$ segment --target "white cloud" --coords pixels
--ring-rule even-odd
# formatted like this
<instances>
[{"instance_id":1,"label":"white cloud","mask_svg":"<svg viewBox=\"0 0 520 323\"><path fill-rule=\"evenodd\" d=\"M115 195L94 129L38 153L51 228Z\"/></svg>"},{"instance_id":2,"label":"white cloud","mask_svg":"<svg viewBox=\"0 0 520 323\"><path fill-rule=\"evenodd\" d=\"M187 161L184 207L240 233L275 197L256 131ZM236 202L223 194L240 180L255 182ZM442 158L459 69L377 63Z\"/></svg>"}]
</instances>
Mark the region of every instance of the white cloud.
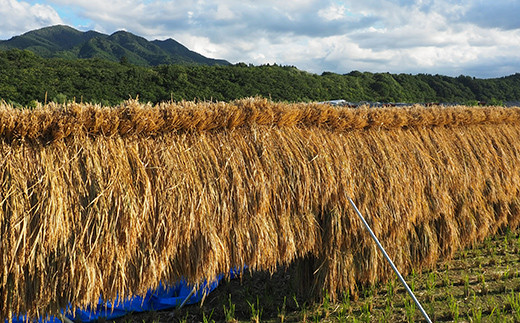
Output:
<instances>
[{"instance_id":1,"label":"white cloud","mask_svg":"<svg viewBox=\"0 0 520 323\"><path fill-rule=\"evenodd\" d=\"M335 20L340 19L345 17L345 13L346 9L344 5L333 4L329 7L325 8L318 11L318 16L330 21L331 20Z\"/></svg>"},{"instance_id":2,"label":"white cloud","mask_svg":"<svg viewBox=\"0 0 520 323\"><path fill-rule=\"evenodd\" d=\"M0 39L6 39L33 29L56 24L62 24L63 22L56 11L50 5L32 4L23 1L7 0L0 0Z\"/></svg>"},{"instance_id":3,"label":"white cloud","mask_svg":"<svg viewBox=\"0 0 520 323\"><path fill-rule=\"evenodd\" d=\"M215 19L218 20L230 20L235 18L235 16L233 12L228 6L224 5L218 5L217 10L215 15Z\"/></svg>"},{"instance_id":4,"label":"white cloud","mask_svg":"<svg viewBox=\"0 0 520 323\"><path fill-rule=\"evenodd\" d=\"M208 37L197 36L193 36L187 33L183 34L178 34L178 37L176 37L176 40L183 44L190 44L189 49L208 57L215 58L220 58L225 57L230 54L227 47L223 44L212 43Z\"/></svg>"},{"instance_id":5,"label":"white cloud","mask_svg":"<svg viewBox=\"0 0 520 323\"><path fill-rule=\"evenodd\" d=\"M325 70L344 73L354 70L383 71L414 73L467 74L478 71L479 76L499 76L520 71L518 55L520 48L520 7L512 0L485 1L443 0L290 0L286 1L270 0L261 1L251 0L150 0L142 1L120 0L47 0L47 4L31 5L24 1L0 0L0 14L8 20L2 19L0 26L10 36L45 25L59 23L60 19L50 5L66 7L84 21L91 21L89 28L108 33L123 29L150 39L174 38L191 49L211 57L227 59L232 62L287 64L318 73Z\"/></svg>"}]
</instances>

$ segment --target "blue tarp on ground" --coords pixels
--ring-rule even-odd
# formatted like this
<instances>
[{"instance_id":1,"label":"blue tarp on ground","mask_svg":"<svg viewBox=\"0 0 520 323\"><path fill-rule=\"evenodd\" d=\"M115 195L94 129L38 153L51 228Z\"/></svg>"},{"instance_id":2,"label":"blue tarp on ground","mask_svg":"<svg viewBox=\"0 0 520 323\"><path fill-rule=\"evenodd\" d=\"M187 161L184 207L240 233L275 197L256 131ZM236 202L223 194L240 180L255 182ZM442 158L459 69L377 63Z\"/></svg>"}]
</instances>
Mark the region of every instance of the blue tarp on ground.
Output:
<instances>
[{"instance_id":1,"label":"blue tarp on ground","mask_svg":"<svg viewBox=\"0 0 520 323\"><path fill-rule=\"evenodd\" d=\"M90 322L95 321L101 318L111 320L131 313L164 310L180 306L184 301L186 305L197 303L201 301L204 295L214 290L225 276L220 274L213 282L204 284L189 297L190 293L194 290L194 286L188 285L185 281L181 281L172 286L168 286L160 284L158 288L154 290L149 290L145 296L138 296L125 300L118 300L113 304L106 302L101 298L95 308L90 307L84 310L77 310L73 313L64 311L65 317L73 321ZM50 316L52 317L42 318L33 322L44 323L60 323L62 322L58 317ZM26 321L24 316L19 316L14 319L14 323L22 323ZM230 273L231 278L236 277L240 272L233 269Z\"/></svg>"}]
</instances>

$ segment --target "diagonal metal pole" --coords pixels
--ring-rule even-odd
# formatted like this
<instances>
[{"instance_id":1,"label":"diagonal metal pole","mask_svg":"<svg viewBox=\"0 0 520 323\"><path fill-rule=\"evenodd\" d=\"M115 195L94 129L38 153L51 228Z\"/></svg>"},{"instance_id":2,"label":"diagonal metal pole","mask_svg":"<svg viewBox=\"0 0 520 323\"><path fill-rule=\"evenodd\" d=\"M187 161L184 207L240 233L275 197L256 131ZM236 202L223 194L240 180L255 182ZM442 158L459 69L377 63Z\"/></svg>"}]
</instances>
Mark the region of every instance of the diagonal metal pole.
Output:
<instances>
[{"instance_id":1,"label":"diagonal metal pole","mask_svg":"<svg viewBox=\"0 0 520 323\"><path fill-rule=\"evenodd\" d=\"M362 221L368 231L382 253L394 271L397 275L399 279L421 312L427 322L431 323L432 322L426 312L423 308L406 282L393 262L390 258L381 244L368 224L350 197L347 198L355 210L357 214Z\"/></svg>"},{"instance_id":2,"label":"diagonal metal pole","mask_svg":"<svg viewBox=\"0 0 520 323\"><path fill-rule=\"evenodd\" d=\"M195 293L196 291L196 285L195 285L189 294L184 300L182 303L179 307L180 310Z\"/></svg>"},{"instance_id":3,"label":"diagonal metal pole","mask_svg":"<svg viewBox=\"0 0 520 323\"><path fill-rule=\"evenodd\" d=\"M73 323L73 321L66 317L65 314L61 313L59 316L61 321L65 323Z\"/></svg>"}]
</instances>

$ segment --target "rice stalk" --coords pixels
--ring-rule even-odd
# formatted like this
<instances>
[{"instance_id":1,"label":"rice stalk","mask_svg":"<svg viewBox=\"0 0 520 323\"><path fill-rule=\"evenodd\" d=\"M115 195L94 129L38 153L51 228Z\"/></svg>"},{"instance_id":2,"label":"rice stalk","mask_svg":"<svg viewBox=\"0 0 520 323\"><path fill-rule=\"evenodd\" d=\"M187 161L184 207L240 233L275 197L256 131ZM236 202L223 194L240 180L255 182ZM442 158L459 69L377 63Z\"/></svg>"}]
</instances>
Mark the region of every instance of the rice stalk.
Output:
<instances>
[{"instance_id":1,"label":"rice stalk","mask_svg":"<svg viewBox=\"0 0 520 323\"><path fill-rule=\"evenodd\" d=\"M142 294L162 281L170 284L182 278L196 285L232 268L246 265L255 270L271 270L291 264L300 264L302 283L318 292L327 289L333 299L344 291L355 292L357 285L387 280L391 272L348 204L347 196L352 197L403 274L432 267L440 260L449 259L457 249L472 245L504 227L517 228L520 222L520 108L433 107L340 109L324 105L276 103L261 99L248 99L229 103L183 102L149 106L133 100L112 108L81 104L39 106L31 112L0 104L0 316L5 319L12 313L27 313L32 317L56 313L70 303L74 309L96 303L101 295L106 300Z\"/></svg>"}]
</instances>

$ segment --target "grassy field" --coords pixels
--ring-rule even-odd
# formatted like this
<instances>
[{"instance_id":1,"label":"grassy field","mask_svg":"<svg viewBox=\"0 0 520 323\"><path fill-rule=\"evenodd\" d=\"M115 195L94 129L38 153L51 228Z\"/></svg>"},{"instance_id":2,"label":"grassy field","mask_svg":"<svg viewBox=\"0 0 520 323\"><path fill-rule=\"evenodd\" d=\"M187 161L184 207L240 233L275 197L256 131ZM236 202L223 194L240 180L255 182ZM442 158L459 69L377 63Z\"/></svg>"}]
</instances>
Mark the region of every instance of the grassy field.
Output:
<instances>
[{"instance_id":1,"label":"grassy field","mask_svg":"<svg viewBox=\"0 0 520 323\"><path fill-rule=\"evenodd\" d=\"M346 294L338 301L332 303L327 297L317 300L304 299L295 287L290 267L288 270L280 270L271 275L265 272L247 273L240 279L224 282L200 304L188 306L180 310L145 313L130 315L117 320L118 323L129 322L312 322L417 322L425 321L396 277L384 285L359 287L358 296ZM406 280L433 321L440 322L520 322L520 234L508 231L488 239L482 243L457 253L453 260L438 264L435 270L407 275Z\"/></svg>"}]
</instances>

